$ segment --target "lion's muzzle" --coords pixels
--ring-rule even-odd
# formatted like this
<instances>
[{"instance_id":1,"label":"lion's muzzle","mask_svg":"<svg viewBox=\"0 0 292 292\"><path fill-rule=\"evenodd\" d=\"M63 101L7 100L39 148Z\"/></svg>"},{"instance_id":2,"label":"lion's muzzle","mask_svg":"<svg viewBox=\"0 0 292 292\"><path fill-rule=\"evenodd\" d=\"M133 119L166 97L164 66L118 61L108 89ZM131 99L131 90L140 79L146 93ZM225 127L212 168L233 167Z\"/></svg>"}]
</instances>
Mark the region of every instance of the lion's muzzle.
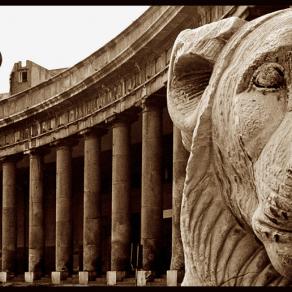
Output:
<instances>
[{"instance_id":1,"label":"lion's muzzle","mask_svg":"<svg viewBox=\"0 0 292 292\"><path fill-rule=\"evenodd\" d=\"M292 116L290 111L285 117L281 124L262 151L258 160L255 164L254 170L255 180L259 203L252 219L252 226L257 236L262 242L273 265L278 272L287 278L292 279L292 154Z\"/></svg>"}]
</instances>

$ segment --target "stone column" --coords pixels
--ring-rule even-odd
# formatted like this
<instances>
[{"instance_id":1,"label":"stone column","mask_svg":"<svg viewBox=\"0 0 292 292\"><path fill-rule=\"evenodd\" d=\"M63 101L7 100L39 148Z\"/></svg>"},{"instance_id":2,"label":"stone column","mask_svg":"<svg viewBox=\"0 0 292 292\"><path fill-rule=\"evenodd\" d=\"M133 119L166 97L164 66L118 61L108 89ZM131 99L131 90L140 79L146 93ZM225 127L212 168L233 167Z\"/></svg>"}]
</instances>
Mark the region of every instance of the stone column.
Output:
<instances>
[{"instance_id":1,"label":"stone column","mask_svg":"<svg viewBox=\"0 0 292 292\"><path fill-rule=\"evenodd\" d=\"M84 200L83 235L83 271L79 273L79 284L87 284L89 280L93 280L101 270L101 205L100 182L100 172L101 136L98 132L93 130L85 134L84 139Z\"/></svg>"},{"instance_id":2,"label":"stone column","mask_svg":"<svg viewBox=\"0 0 292 292\"><path fill-rule=\"evenodd\" d=\"M180 229L180 216L182 197L183 190L186 171L187 160L189 156L189 152L185 149L182 143L181 132L179 129L174 126L173 129L173 173L172 196L172 253L170 269L167 273L167 286L175 286L182 281L184 270L184 256L182 243Z\"/></svg>"},{"instance_id":3,"label":"stone column","mask_svg":"<svg viewBox=\"0 0 292 292\"><path fill-rule=\"evenodd\" d=\"M56 271L52 273L52 282L56 284L60 283L60 281L67 278L72 271L73 256L72 239L72 214L71 205L72 201L71 186L71 176L72 172L71 165L71 146L68 144L61 144L57 146L56 155L56 252L55 263Z\"/></svg>"},{"instance_id":4,"label":"stone column","mask_svg":"<svg viewBox=\"0 0 292 292\"><path fill-rule=\"evenodd\" d=\"M44 218L43 209L43 159L40 153L35 152L31 152L29 159L30 164L29 181L29 235L28 266L28 272L25 273L25 282L32 282L36 279L39 279L41 275L43 262L44 250L44 227L43 222Z\"/></svg>"},{"instance_id":5,"label":"stone column","mask_svg":"<svg viewBox=\"0 0 292 292\"><path fill-rule=\"evenodd\" d=\"M112 131L113 129L112 151L112 216L111 239L111 271L107 273L107 284L112 285L124 277L126 272L129 268L130 256L130 189L130 129L128 122L124 120L118 120L113 122Z\"/></svg>"},{"instance_id":6,"label":"stone column","mask_svg":"<svg viewBox=\"0 0 292 292\"><path fill-rule=\"evenodd\" d=\"M2 271L0 274L0 282L7 282L8 278L12 277L15 273L16 247L16 241L17 237L16 230L16 171L16 162L12 160L3 160L3 185L2 218Z\"/></svg>"},{"instance_id":7,"label":"stone column","mask_svg":"<svg viewBox=\"0 0 292 292\"><path fill-rule=\"evenodd\" d=\"M161 243L161 227L163 218L162 207L162 178L161 171L162 137L162 110L160 106L147 102L143 104L142 119L142 175L141 198L141 242L143 250L142 266L143 266L143 275L138 275L139 280L140 279L148 276L157 270L157 266L159 259L159 251Z\"/></svg>"}]
</instances>

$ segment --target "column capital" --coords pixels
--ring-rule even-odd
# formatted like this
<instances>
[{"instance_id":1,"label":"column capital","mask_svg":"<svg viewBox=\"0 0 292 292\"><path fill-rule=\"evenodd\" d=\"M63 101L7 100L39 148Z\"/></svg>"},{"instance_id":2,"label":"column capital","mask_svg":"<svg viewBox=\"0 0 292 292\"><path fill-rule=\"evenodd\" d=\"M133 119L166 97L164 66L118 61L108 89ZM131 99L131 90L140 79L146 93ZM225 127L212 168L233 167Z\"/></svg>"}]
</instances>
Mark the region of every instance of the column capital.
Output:
<instances>
[{"instance_id":1,"label":"column capital","mask_svg":"<svg viewBox=\"0 0 292 292\"><path fill-rule=\"evenodd\" d=\"M79 132L80 137L81 136L85 136L84 137L95 135L100 137L106 134L108 130L104 127L96 126L98 127L93 127L87 128Z\"/></svg>"},{"instance_id":2,"label":"column capital","mask_svg":"<svg viewBox=\"0 0 292 292\"><path fill-rule=\"evenodd\" d=\"M58 148L59 147L67 146L72 147L78 144L78 141L76 137L70 137L66 138L57 140L54 141L49 144L50 146L54 146Z\"/></svg>"},{"instance_id":3,"label":"column capital","mask_svg":"<svg viewBox=\"0 0 292 292\"><path fill-rule=\"evenodd\" d=\"M30 155L28 156L35 155L42 155L42 156L48 153L49 153L49 149L45 147L40 147L36 148L31 148L24 151L23 152L24 155Z\"/></svg>"},{"instance_id":4,"label":"column capital","mask_svg":"<svg viewBox=\"0 0 292 292\"><path fill-rule=\"evenodd\" d=\"M17 162L23 158L23 154L21 153L17 153L17 154L1 157L0 158L0 163L11 162L17 163Z\"/></svg>"},{"instance_id":5,"label":"column capital","mask_svg":"<svg viewBox=\"0 0 292 292\"><path fill-rule=\"evenodd\" d=\"M115 114L105 120L105 124L109 125L109 127L113 127L118 123L123 123L130 124L137 120L138 118L139 117L135 114L128 112L122 112L124 113Z\"/></svg>"},{"instance_id":6,"label":"column capital","mask_svg":"<svg viewBox=\"0 0 292 292\"><path fill-rule=\"evenodd\" d=\"M163 106L163 101L159 98L153 96L153 97L142 98L139 105L143 112L146 111L147 111L153 108L162 108Z\"/></svg>"}]
</instances>

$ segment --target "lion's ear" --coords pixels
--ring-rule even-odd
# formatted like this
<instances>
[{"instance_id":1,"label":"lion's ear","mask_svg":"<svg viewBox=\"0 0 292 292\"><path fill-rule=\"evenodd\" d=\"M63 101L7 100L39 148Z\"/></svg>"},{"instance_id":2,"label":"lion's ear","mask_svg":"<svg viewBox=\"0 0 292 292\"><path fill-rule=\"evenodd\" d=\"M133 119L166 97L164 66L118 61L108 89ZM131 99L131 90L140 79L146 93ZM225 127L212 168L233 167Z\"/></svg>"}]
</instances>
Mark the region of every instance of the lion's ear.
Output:
<instances>
[{"instance_id":1,"label":"lion's ear","mask_svg":"<svg viewBox=\"0 0 292 292\"><path fill-rule=\"evenodd\" d=\"M192 134L196 124L197 118L198 104L208 84L212 73L213 67L220 53L228 40L246 21L236 17L232 17L220 21L205 25L196 29L189 29L184 31L179 34L176 40L171 54L168 80L167 97L168 110L173 122L182 132L183 142L187 150L190 151Z\"/></svg>"}]
</instances>

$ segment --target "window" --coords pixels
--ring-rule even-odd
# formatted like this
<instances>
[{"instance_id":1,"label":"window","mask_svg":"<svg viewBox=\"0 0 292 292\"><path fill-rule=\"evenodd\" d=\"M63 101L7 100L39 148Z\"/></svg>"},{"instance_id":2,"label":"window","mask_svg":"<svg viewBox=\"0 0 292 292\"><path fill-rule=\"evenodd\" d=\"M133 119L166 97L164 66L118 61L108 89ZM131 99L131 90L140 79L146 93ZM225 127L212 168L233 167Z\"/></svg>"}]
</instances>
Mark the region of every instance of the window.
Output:
<instances>
[{"instance_id":1,"label":"window","mask_svg":"<svg viewBox=\"0 0 292 292\"><path fill-rule=\"evenodd\" d=\"M19 74L19 82L21 83L29 81L27 79L27 71L20 71Z\"/></svg>"}]
</instances>

